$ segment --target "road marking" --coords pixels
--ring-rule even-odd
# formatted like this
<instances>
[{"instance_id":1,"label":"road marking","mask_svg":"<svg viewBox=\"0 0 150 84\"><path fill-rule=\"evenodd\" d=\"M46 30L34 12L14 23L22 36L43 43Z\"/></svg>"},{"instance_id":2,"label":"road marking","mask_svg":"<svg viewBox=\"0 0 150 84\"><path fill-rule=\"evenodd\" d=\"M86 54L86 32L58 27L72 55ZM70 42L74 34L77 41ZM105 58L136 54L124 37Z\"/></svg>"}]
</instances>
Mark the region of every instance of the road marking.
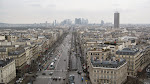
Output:
<instances>
[{"instance_id":1,"label":"road marking","mask_svg":"<svg viewBox=\"0 0 150 84\"><path fill-rule=\"evenodd\" d=\"M63 70L44 70L46 71L55 72L53 71L58 71L58 72ZM68 70L64 70L62 71L66 71Z\"/></svg>"},{"instance_id":2,"label":"road marking","mask_svg":"<svg viewBox=\"0 0 150 84\"><path fill-rule=\"evenodd\" d=\"M39 76L36 78L51 78L49 79L55 78L59 78L59 77L60 76L52 76L54 77L50 76ZM61 78L62 78L64 77L60 77Z\"/></svg>"},{"instance_id":3,"label":"road marking","mask_svg":"<svg viewBox=\"0 0 150 84\"><path fill-rule=\"evenodd\" d=\"M39 76L36 78L53 78L50 76Z\"/></svg>"}]
</instances>

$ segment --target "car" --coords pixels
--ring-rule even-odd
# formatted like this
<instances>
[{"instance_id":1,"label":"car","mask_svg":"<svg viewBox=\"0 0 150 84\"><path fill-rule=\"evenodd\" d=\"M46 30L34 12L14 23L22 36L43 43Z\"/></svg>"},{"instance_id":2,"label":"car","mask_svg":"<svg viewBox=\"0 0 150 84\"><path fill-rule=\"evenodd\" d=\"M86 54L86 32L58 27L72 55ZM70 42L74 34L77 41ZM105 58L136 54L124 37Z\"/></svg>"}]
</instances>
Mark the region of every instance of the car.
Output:
<instances>
[{"instance_id":1,"label":"car","mask_svg":"<svg viewBox=\"0 0 150 84\"><path fill-rule=\"evenodd\" d=\"M75 76L74 75L70 75L69 78L68 82L69 80L69 84L75 84L75 80L74 82Z\"/></svg>"},{"instance_id":2,"label":"car","mask_svg":"<svg viewBox=\"0 0 150 84\"><path fill-rule=\"evenodd\" d=\"M55 80L54 76L52 79Z\"/></svg>"},{"instance_id":3,"label":"car","mask_svg":"<svg viewBox=\"0 0 150 84\"><path fill-rule=\"evenodd\" d=\"M53 73L54 72L50 72L49 75L52 75Z\"/></svg>"},{"instance_id":4,"label":"car","mask_svg":"<svg viewBox=\"0 0 150 84\"><path fill-rule=\"evenodd\" d=\"M61 77L58 77L59 80L61 80Z\"/></svg>"},{"instance_id":5,"label":"car","mask_svg":"<svg viewBox=\"0 0 150 84\"><path fill-rule=\"evenodd\" d=\"M83 72L79 71L76 73L80 74Z\"/></svg>"},{"instance_id":6,"label":"car","mask_svg":"<svg viewBox=\"0 0 150 84\"><path fill-rule=\"evenodd\" d=\"M42 73L42 75L46 75L46 73Z\"/></svg>"},{"instance_id":7,"label":"car","mask_svg":"<svg viewBox=\"0 0 150 84\"><path fill-rule=\"evenodd\" d=\"M29 74L32 74L32 72L29 72Z\"/></svg>"},{"instance_id":8,"label":"car","mask_svg":"<svg viewBox=\"0 0 150 84\"><path fill-rule=\"evenodd\" d=\"M29 83L26 84L33 84L29 82Z\"/></svg>"},{"instance_id":9,"label":"car","mask_svg":"<svg viewBox=\"0 0 150 84\"><path fill-rule=\"evenodd\" d=\"M65 58L64 61L66 61Z\"/></svg>"},{"instance_id":10,"label":"car","mask_svg":"<svg viewBox=\"0 0 150 84\"><path fill-rule=\"evenodd\" d=\"M56 61L57 61L57 58L53 59Z\"/></svg>"},{"instance_id":11,"label":"car","mask_svg":"<svg viewBox=\"0 0 150 84\"><path fill-rule=\"evenodd\" d=\"M55 76L55 81L57 81L57 78Z\"/></svg>"},{"instance_id":12,"label":"car","mask_svg":"<svg viewBox=\"0 0 150 84\"><path fill-rule=\"evenodd\" d=\"M55 62L54 58L52 61L53 62Z\"/></svg>"},{"instance_id":13,"label":"car","mask_svg":"<svg viewBox=\"0 0 150 84\"><path fill-rule=\"evenodd\" d=\"M21 80L17 80L16 83L19 83L20 81Z\"/></svg>"},{"instance_id":14,"label":"car","mask_svg":"<svg viewBox=\"0 0 150 84\"><path fill-rule=\"evenodd\" d=\"M20 83L22 83L22 80L20 80Z\"/></svg>"},{"instance_id":15,"label":"car","mask_svg":"<svg viewBox=\"0 0 150 84\"><path fill-rule=\"evenodd\" d=\"M57 78L55 77L51 78L54 80L57 80Z\"/></svg>"}]
</instances>

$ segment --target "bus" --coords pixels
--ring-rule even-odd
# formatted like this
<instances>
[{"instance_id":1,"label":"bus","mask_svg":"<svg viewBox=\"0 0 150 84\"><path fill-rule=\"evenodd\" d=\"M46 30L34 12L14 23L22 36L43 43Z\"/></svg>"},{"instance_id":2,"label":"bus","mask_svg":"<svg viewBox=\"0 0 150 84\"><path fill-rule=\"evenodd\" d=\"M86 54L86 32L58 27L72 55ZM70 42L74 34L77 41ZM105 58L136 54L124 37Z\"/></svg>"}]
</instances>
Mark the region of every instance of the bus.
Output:
<instances>
[{"instance_id":1,"label":"bus","mask_svg":"<svg viewBox=\"0 0 150 84\"><path fill-rule=\"evenodd\" d=\"M55 68L54 63L53 61L52 63L51 63L49 68L52 69L54 69Z\"/></svg>"}]
</instances>

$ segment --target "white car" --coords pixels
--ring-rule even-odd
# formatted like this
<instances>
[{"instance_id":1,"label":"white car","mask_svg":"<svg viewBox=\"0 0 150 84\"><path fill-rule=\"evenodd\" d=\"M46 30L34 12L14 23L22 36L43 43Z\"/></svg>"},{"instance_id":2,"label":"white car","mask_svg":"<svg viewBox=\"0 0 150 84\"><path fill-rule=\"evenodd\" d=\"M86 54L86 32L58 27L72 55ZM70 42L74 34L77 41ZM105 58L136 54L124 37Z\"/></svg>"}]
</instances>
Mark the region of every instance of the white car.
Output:
<instances>
[{"instance_id":1,"label":"white car","mask_svg":"<svg viewBox=\"0 0 150 84\"><path fill-rule=\"evenodd\" d=\"M57 58L55 58L55 61L57 61Z\"/></svg>"},{"instance_id":2,"label":"white car","mask_svg":"<svg viewBox=\"0 0 150 84\"><path fill-rule=\"evenodd\" d=\"M49 75L52 75L53 73L54 72L50 72Z\"/></svg>"},{"instance_id":3,"label":"white car","mask_svg":"<svg viewBox=\"0 0 150 84\"><path fill-rule=\"evenodd\" d=\"M61 77L58 77L59 80L61 80Z\"/></svg>"}]
</instances>

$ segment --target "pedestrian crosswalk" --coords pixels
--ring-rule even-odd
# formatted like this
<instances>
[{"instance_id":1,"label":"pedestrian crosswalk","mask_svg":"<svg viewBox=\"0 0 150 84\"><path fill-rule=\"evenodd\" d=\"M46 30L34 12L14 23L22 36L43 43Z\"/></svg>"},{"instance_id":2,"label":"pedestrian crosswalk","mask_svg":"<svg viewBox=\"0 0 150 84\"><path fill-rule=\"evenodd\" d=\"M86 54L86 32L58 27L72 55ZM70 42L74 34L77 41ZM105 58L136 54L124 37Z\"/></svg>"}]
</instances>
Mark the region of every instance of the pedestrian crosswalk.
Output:
<instances>
[{"instance_id":1,"label":"pedestrian crosswalk","mask_svg":"<svg viewBox=\"0 0 150 84\"><path fill-rule=\"evenodd\" d=\"M53 77L49 76L39 76L36 78L50 78L51 79Z\"/></svg>"},{"instance_id":2,"label":"pedestrian crosswalk","mask_svg":"<svg viewBox=\"0 0 150 84\"><path fill-rule=\"evenodd\" d=\"M65 77L59 77L55 76L57 77L51 76L39 76L36 78L49 78L47 79L56 78L60 78L61 79Z\"/></svg>"},{"instance_id":3,"label":"pedestrian crosswalk","mask_svg":"<svg viewBox=\"0 0 150 84\"><path fill-rule=\"evenodd\" d=\"M44 70L50 72L55 72L53 71L58 72L66 72L68 70Z\"/></svg>"}]
</instances>

